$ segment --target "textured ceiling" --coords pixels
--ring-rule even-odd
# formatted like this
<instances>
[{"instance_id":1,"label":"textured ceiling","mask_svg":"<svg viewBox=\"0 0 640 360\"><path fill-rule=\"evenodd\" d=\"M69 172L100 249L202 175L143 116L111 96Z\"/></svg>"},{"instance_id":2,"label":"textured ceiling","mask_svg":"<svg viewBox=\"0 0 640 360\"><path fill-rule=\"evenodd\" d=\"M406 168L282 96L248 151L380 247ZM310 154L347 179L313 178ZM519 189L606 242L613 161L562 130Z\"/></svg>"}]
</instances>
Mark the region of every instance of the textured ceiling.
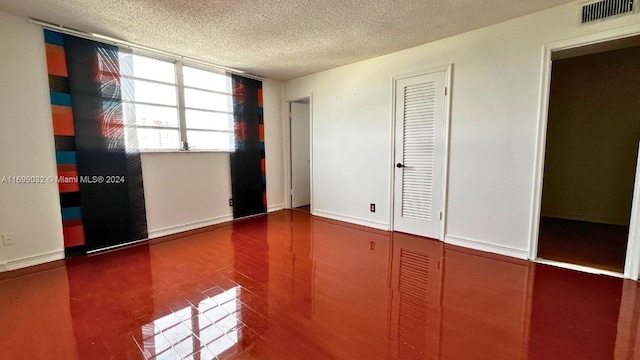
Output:
<instances>
[{"instance_id":1,"label":"textured ceiling","mask_svg":"<svg viewBox=\"0 0 640 360\"><path fill-rule=\"evenodd\" d=\"M25 17L34 18L83 31L96 33L222 65L272 79L285 80L371 58L444 38L570 2L566 0L451 0L447 1L425 0L320 0L106 0L0 0L0 10Z\"/></svg>"}]
</instances>

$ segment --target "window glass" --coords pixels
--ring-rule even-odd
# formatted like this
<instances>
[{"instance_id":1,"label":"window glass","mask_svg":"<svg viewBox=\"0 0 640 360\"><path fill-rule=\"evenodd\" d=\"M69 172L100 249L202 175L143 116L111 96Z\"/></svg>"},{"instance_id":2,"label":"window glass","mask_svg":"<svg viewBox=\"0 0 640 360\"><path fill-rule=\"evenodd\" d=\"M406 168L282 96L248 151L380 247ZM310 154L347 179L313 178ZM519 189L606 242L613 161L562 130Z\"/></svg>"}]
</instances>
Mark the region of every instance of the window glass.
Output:
<instances>
[{"instance_id":1,"label":"window glass","mask_svg":"<svg viewBox=\"0 0 640 360\"><path fill-rule=\"evenodd\" d=\"M192 87L206 90L229 93L231 88L231 82L228 75L207 71L186 66L184 66L183 69L184 85L188 87Z\"/></svg>"},{"instance_id":2,"label":"window glass","mask_svg":"<svg viewBox=\"0 0 640 360\"><path fill-rule=\"evenodd\" d=\"M177 150L180 146L180 135L178 129L166 129L148 128L138 127L138 140L140 149L155 150Z\"/></svg>"},{"instance_id":3,"label":"window glass","mask_svg":"<svg viewBox=\"0 0 640 360\"><path fill-rule=\"evenodd\" d=\"M187 130L187 136L189 143L190 150L226 150L233 149L233 134L230 132L217 132L209 131Z\"/></svg>"},{"instance_id":4,"label":"window glass","mask_svg":"<svg viewBox=\"0 0 640 360\"><path fill-rule=\"evenodd\" d=\"M187 108L194 109L209 110L229 112L231 107L231 96L217 93L186 88L185 91L185 107Z\"/></svg>"},{"instance_id":5,"label":"window glass","mask_svg":"<svg viewBox=\"0 0 640 360\"><path fill-rule=\"evenodd\" d=\"M228 113L224 113L204 111L186 109L186 122L187 128L192 129L219 130L227 131L233 129L233 115Z\"/></svg>"}]
</instances>

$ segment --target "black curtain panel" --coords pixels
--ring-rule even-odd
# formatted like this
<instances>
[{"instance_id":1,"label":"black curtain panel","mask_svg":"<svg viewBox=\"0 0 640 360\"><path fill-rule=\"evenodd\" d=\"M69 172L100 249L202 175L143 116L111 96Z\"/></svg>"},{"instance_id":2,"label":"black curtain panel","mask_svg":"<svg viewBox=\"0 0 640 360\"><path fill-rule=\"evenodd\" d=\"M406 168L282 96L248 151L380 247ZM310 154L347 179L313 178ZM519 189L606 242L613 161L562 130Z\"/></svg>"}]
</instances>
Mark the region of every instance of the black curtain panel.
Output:
<instances>
[{"instance_id":1,"label":"black curtain panel","mask_svg":"<svg viewBox=\"0 0 640 360\"><path fill-rule=\"evenodd\" d=\"M67 131L73 133L73 151L57 151L60 176L61 164L73 162L76 174L78 194L73 197L80 199L66 215L63 201L63 220L72 220L82 225L82 237L77 230L73 235L84 238L84 244L79 244L79 240L67 241L65 232L65 243L67 255L105 248L147 238L147 228L140 157L135 136L123 114L119 59L117 47L71 36L48 32L44 38L56 39L63 52L59 49L52 55L64 58L67 75L65 81L70 110L71 128ZM71 196L61 189L61 201ZM56 148L65 139L56 136ZM49 68L58 64L50 62L48 49ZM54 104L54 90L52 86L52 107ZM56 117L54 113L54 134L56 127ZM71 150L68 145L64 150Z\"/></svg>"},{"instance_id":2,"label":"black curtain panel","mask_svg":"<svg viewBox=\"0 0 640 360\"><path fill-rule=\"evenodd\" d=\"M230 157L233 205L233 218L239 218L258 214L266 212L266 183L264 153L264 127L262 101L262 82L260 81L239 76L232 75L233 106L234 114L235 150Z\"/></svg>"}]
</instances>

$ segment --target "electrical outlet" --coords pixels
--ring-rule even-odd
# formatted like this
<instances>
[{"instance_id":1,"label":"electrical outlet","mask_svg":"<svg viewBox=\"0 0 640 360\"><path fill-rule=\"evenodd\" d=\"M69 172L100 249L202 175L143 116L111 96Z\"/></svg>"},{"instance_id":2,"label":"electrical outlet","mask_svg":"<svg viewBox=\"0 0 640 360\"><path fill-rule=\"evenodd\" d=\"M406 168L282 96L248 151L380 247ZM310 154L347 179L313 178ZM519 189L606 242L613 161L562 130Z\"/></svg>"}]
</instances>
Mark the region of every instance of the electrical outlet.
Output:
<instances>
[{"instance_id":1,"label":"electrical outlet","mask_svg":"<svg viewBox=\"0 0 640 360\"><path fill-rule=\"evenodd\" d=\"M375 209L376 205L373 203L371 203L370 206L370 212L374 212L376 211Z\"/></svg>"},{"instance_id":2,"label":"electrical outlet","mask_svg":"<svg viewBox=\"0 0 640 360\"><path fill-rule=\"evenodd\" d=\"M232 208L233 204L233 199L229 199L229 206L231 206Z\"/></svg>"},{"instance_id":3,"label":"electrical outlet","mask_svg":"<svg viewBox=\"0 0 640 360\"><path fill-rule=\"evenodd\" d=\"M15 243L15 234L13 233L7 233L2 235L3 243L4 246L14 245Z\"/></svg>"}]
</instances>

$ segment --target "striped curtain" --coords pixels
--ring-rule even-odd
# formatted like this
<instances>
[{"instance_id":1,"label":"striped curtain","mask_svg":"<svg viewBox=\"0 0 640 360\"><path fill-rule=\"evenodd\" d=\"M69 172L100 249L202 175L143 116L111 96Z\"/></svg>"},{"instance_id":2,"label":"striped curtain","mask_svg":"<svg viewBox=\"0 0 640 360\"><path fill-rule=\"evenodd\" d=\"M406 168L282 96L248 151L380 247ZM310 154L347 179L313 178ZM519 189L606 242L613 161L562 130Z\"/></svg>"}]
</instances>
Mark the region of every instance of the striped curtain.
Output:
<instances>
[{"instance_id":1,"label":"striped curtain","mask_svg":"<svg viewBox=\"0 0 640 360\"><path fill-rule=\"evenodd\" d=\"M234 117L235 149L230 158L232 186L233 208L234 219L267 212L265 149L262 86L262 82L236 75L232 75L232 86Z\"/></svg>"},{"instance_id":2,"label":"striped curtain","mask_svg":"<svg viewBox=\"0 0 640 360\"><path fill-rule=\"evenodd\" d=\"M66 255L71 256L147 238L147 227L140 159L134 127L128 126L132 120L125 119L122 110L122 93L118 49L113 46L51 31L45 29L45 41L49 78L58 178Z\"/></svg>"}]
</instances>

